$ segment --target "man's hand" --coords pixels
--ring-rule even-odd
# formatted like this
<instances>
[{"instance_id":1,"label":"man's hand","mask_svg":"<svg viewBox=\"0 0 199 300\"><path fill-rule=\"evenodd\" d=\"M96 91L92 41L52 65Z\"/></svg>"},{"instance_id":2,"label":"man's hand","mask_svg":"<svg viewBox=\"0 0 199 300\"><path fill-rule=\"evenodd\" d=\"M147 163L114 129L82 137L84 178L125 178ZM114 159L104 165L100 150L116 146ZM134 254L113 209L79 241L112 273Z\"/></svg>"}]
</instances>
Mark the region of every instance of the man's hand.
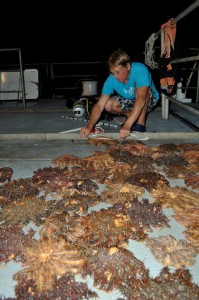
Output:
<instances>
[{"instance_id":1,"label":"man's hand","mask_svg":"<svg viewBox=\"0 0 199 300\"><path fill-rule=\"evenodd\" d=\"M131 130L128 125L123 124L123 125L120 130L120 137L121 139L125 139L126 137L130 136Z\"/></svg>"},{"instance_id":2,"label":"man's hand","mask_svg":"<svg viewBox=\"0 0 199 300\"><path fill-rule=\"evenodd\" d=\"M90 134L91 130L89 128L85 127L86 128L81 128L80 131L80 137L83 138L88 138L86 137Z\"/></svg>"}]
</instances>

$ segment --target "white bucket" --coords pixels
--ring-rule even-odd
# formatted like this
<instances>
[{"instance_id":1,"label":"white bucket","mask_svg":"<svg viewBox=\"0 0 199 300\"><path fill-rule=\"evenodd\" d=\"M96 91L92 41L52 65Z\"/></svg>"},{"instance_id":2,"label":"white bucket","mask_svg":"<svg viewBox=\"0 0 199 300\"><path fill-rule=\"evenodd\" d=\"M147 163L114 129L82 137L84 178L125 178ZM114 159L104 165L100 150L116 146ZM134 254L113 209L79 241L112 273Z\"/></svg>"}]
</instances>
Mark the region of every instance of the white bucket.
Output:
<instances>
[{"instance_id":1,"label":"white bucket","mask_svg":"<svg viewBox=\"0 0 199 300\"><path fill-rule=\"evenodd\" d=\"M96 95L97 93L97 81L82 81L83 87L83 91L82 96L89 96Z\"/></svg>"}]
</instances>

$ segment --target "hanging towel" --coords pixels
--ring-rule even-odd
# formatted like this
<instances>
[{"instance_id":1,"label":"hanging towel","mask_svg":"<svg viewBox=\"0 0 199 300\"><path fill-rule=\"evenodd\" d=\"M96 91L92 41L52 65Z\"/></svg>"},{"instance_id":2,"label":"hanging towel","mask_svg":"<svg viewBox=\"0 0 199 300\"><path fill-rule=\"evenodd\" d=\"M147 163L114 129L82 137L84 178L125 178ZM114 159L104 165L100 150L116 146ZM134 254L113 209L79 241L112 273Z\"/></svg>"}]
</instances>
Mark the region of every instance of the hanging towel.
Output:
<instances>
[{"instance_id":1,"label":"hanging towel","mask_svg":"<svg viewBox=\"0 0 199 300\"><path fill-rule=\"evenodd\" d=\"M175 91L177 70L175 64L172 65L171 62L175 58L175 54L174 47L176 35L176 23L173 23L174 18L171 18L170 20L161 26L161 30L163 30L163 46L161 52L161 54L159 60L160 82L160 90L164 93L168 95L172 95Z\"/></svg>"}]
</instances>

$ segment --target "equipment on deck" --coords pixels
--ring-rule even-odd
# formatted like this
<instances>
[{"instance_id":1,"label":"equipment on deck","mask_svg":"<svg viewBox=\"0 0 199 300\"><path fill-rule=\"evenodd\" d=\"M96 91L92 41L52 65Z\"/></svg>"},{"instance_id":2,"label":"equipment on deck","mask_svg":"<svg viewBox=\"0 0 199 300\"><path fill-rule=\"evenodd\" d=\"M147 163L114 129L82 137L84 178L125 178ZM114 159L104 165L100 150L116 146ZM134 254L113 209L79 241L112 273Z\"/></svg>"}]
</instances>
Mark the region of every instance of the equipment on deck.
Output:
<instances>
[{"instance_id":1,"label":"equipment on deck","mask_svg":"<svg viewBox=\"0 0 199 300\"><path fill-rule=\"evenodd\" d=\"M92 109L93 105L97 102L98 98L96 97L83 97L85 98L81 98L74 102L73 109L73 114L78 118L82 118L84 116L88 118Z\"/></svg>"},{"instance_id":2,"label":"equipment on deck","mask_svg":"<svg viewBox=\"0 0 199 300\"><path fill-rule=\"evenodd\" d=\"M80 100L76 101L75 102L73 108L73 112L74 116L77 116L75 117L80 118L84 116L86 112L85 105L83 101L82 100L81 98Z\"/></svg>"},{"instance_id":3,"label":"equipment on deck","mask_svg":"<svg viewBox=\"0 0 199 300\"><path fill-rule=\"evenodd\" d=\"M80 118L84 117L87 119L89 119L93 106L98 100L98 97L93 97L89 96L91 97L81 98L74 102L73 109L73 113L76 118ZM106 120L110 121L113 120L113 115L109 113L108 113L104 110L101 115L100 119L102 120Z\"/></svg>"}]
</instances>

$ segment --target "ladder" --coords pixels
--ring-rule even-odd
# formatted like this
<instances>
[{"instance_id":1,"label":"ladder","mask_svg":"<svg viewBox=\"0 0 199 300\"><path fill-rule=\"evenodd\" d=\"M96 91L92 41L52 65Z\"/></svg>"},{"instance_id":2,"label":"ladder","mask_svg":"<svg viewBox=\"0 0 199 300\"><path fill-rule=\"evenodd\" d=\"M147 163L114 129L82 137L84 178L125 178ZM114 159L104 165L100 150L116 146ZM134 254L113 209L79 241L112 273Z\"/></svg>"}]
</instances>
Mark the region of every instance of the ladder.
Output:
<instances>
[{"instance_id":1,"label":"ladder","mask_svg":"<svg viewBox=\"0 0 199 300\"><path fill-rule=\"evenodd\" d=\"M5 52L3 53L10 52L17 52L18 56L18 60L19 60L17 64L15 65L16 64L3 65L5 66L7 71L9 67L14 67L14 70L19 72L19 83L18 90L0 90L0 93L17 93L18 97L19 98L19 95L22 94L22 99L24 108L26 105L25 88L24 80L24 76L22 64L22 59L21 50L18 48L3 48L5 49L0 49L0 52ZM2 66L0 66L2 68L4 67ZM19 65L19 69L18 67ZM18 102L19 100L18 98ZM17 65L17 68L16 66Z\"/></svg>"}]
</instances>

